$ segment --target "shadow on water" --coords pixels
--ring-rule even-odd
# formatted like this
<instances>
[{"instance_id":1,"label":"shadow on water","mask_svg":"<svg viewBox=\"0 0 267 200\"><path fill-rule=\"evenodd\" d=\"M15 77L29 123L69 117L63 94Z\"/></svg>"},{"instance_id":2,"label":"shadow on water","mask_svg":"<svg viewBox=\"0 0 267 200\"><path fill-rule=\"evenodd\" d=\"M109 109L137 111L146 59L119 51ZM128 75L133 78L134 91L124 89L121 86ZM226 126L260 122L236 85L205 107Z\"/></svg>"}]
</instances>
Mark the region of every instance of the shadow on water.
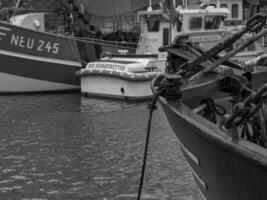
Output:
<instances>
[{"instance_id":1,"label":"shadow on water","mask_svg":"<svg viewBox=\"0 0 267 200\"><path fill-rule=\"evenodd\" d=\"M98 200L136 199L142 161L148 115L147 103L133 103L122 101L115 101L82 97L78 94L1 96L0 101L0 125L1 129L0 136L0 193L0 199L43 200L48 199L73 200L94 199ZM143 192L143 199L163 200L186 199L190 200L203 199L182 156L175 139L160 109L154 113L148 160Z\"/></svg>"}]
</instances>

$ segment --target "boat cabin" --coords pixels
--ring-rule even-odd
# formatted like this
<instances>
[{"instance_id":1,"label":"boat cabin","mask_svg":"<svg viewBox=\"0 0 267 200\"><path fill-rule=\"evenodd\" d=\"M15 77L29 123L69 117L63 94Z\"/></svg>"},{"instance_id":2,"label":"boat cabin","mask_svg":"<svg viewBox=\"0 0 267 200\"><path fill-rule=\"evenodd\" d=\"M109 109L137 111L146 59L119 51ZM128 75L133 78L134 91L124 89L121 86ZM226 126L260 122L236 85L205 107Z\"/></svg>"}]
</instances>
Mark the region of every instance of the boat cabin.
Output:
<instances>
[{"instance_id":1,"label":"boat cabin","mask_svg":"<svg viewBox=\"0 0 267 200\"><path fill-rule=\"evenodd\" d=\"M192 42L200 43L204 48L210 48L220 41L221 41L224 36L225 29L224 25L224 21L226 17L226 15L230 13L228 9L224 8L216 8L212 6L208 6L207 8L203 9L180 9L178 12L178 18L182 24L181 33L188 33L189 37Z\"/></svg>"},{"instance_id":2,"label":"boat cabin","mask_svg":"<svg viewBox=\"0 0 267 200\"><path fill-rule=\"evenodd\" d=\"M170 44L176 36L184 34L189 34L189 39L193 42L198 43L202 48L209 49L226 37L231 36L236 30L231 30L224 25L225 19L230 13L227 8L217 8L209 5L202 8L196 9L184 9L180 6L177 6L176 11L176 15L170 24L170 14L161 7L153 11L151 7L146 11L138 11L138 17L141 27L141 32L136 54L158 54L158 57L163 59L166 58L166 53L158 52L158 47ZM262 49L258 42L245 49L246 52L242 59L253 58L264 51ZM233 45L234 48L239 45L238 43ZM244 40L248 39L247 35ZM228 51L232 50L230 47Z\"/></svg>"},{"instance_id":3,"label":"boat cabin","mask_svg":"<svg viewBox=\"0 0 267 200\"><path fill-rule=\"evenodd\" d=\"M139 43L136 54L158 54L158 47L164 45L168 45L177 35L182 34L189 34L190 38L193 42L205 43L204 47L207 48L211 47L222 39L223 32L225 32L225 29L223 25L226 15L230 13L228 9L224 8L217 8L210 6L204 9L183 9L179 5L176 10L177 14L174 21L170 23L170 16L162 9L157 10L139 11L138 14L138 19L140 20L141 28L141 33Z\"/></svg>"},{"instance_id":4,"label":"boat cabin","mask_svg":"<svg viewBox=\"0 0 267 200\"><path fill-rule=\"evenodd\" d=\"M139 11L138 14L138 18L140 21L141 30L140 31L140 36L137 49L135 54L158 54L158 47L159 47L163 45L168 45L170 42L170 24L168 15L167 15L161 10L156 10L152 11ZM172 36L174 32L173 29L176 25L172 25L172 32L173 30Z\"/></svg>"},{"instance_id":5,"label":"boat cabin","mask_svg":"<svg viewBox=\"0 0 267 200\"><path fill-rule=\"evenodd\" d=\"M227 26L231 26L242 25L244 20L243 17L246 13L247 14L245 10L243 10L245 5L249 4L249 2L248 1L240 0L205 0L205 2L218 8L225 8L229 9L230 12L228 13L224 23ZM191 9L198 9L199 7L199 0L190 0L190 4L188 4L188 8ZM255 1L250 1L253 2Z\"/></svg>"}]
</instances>

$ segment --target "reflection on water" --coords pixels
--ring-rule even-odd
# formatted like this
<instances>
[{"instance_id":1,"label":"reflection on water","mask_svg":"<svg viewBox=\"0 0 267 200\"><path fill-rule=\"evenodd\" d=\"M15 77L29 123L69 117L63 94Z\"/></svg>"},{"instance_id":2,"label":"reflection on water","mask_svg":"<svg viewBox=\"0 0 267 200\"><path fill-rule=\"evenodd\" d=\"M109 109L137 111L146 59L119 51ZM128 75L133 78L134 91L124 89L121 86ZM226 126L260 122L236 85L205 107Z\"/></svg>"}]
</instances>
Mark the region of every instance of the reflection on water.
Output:
<instances>
[{"instance_id":1,"label":"reflection on water","mask_svg":"<svg viewBox=\"0 0 267 200\"><path fill-rule=\"evenodd\" d=\"M0 96L0 125L1 129L0 140L0 199L20 200L68 200L93 199L105 200L136 199L141 167L144 145L148 112L146 103L131 103L79 97L79 94L62 94L60 95L7 96ZM190 199L203 199L183 158L177 144L160 109L154 113L148 161L144 184L143 199L159 200Z\"/></svg>"}]
</instances>

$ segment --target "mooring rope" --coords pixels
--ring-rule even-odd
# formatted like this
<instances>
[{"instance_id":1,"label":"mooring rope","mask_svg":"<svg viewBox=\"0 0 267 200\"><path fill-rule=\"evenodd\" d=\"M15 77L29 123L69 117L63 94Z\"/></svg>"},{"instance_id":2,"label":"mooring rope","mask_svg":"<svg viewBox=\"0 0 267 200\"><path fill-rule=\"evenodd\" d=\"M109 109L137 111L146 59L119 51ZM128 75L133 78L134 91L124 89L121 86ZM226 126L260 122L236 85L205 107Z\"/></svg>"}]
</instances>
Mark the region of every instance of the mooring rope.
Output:
<instances>
[{"instance_id":1,"label":"mooring rope","mask_svg":"<svg viewBox=\"0 0 267 200\"><path fill-rule=\"evenodd\" d=\"M154 95L152 101L149 105L150 110L149 112L149 116L147 129L145 147L144 151L142 168L139 186L137 200L140 200L143 186L147 158L149 143L151 126L153 111L157 108L156 104L160 96L162 96L168 99L175 100L176 100L181 97L180 96L180 91L172 88L178 86L178 88L180 84L179 80L182 78L179 76L171 76L167 77L162 74L159 74L157 78L153 79L151 84ZM169 82L163 81L162 80L166 78L168 78ZM157 89L154 88L155 85L157 85Z\"/></svg>"},{"instance_id":2,"label":"mooring rope","mask_svg":"<svg viewBox=\"0 0 267 200\"><path fill-rule=\"evenodd\" d=\"M149 103L149 110L150 108L148 123L146 137L145 147L143 157L143 161L141 174L139 186L137 200L140 200L141 198L142 191L144 178L146 166L147 157L149 145L150 134L152 118L153 114L153 111L157 108L156 105L158 99L160 95L160 93L156 93L151 103L150 105Z\"/></svg>"}]
</instances>

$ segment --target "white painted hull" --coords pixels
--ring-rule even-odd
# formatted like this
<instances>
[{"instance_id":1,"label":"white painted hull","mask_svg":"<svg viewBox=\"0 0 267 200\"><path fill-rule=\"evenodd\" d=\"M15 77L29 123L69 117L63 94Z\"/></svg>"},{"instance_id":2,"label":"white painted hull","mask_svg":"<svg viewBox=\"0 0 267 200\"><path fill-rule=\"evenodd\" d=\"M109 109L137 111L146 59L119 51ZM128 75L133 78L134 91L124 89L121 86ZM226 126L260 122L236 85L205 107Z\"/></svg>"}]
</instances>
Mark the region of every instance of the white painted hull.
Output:
<instances>
[{"instance_id":1,"label":"white painted hull","mask_svg":"<svg viewBox=\"0 0 267 200\"><path fill-rule=\"evenodd\" d=\"M150 98L153 96L150 86L150 80L144 81L134 82L136 81L131 81L115 77L109 76L104 76L98 75L100 76L85 76L81 77L81 93L84 95L91 95L101 97L106 97L124 99L140 100Z\"/></svg>"}]
</instances>

